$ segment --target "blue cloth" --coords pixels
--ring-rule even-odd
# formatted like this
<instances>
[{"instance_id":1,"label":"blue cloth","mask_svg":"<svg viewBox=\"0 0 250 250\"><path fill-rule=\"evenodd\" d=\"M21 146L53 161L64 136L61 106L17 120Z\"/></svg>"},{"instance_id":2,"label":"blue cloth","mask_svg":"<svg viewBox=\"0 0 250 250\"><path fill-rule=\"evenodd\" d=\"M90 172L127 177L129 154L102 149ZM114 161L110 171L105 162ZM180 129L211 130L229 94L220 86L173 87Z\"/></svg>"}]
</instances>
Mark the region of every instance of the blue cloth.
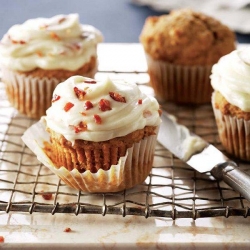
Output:
<instances>
[{"instance_id":1,"label":"blue cloth","mask_svg":"<svg viewBox=\"0 0 250 250\"><path fill-rule=\"evenodd\" d=\"M147 16L160 15L164 13L157 12L147 7L140 7L132 4L130 0L10 0L6 1L2 1L0 9L0 37L2 37L12 25L20 23L32 18L41 17L50 17L59 14L79 13L81 23L90 24L101 30L107 43L135 43L139 42L139 36L144 23ZM250 43L250 35L237 34L238 41L244 43Z\"/></svg>"}]
</instances>

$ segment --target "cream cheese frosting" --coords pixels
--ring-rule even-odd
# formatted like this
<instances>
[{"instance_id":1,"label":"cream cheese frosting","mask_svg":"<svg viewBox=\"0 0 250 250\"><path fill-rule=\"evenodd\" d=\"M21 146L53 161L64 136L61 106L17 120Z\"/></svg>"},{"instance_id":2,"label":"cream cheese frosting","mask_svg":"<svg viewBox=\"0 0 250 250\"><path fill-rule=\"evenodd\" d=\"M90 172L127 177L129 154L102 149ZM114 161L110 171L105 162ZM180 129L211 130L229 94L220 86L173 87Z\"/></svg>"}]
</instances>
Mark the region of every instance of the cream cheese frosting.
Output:
<instances>
[{"instance_id":1,"label":"cream cheese frosting","mask_svg":"<svg viewBox=\"0 0 250 250\"><path fill-rule=\"evenodd\" d=\"M0 44L0 64L12 70L26 72L39 68L47 70L62 69L73 71L79 68L89 61L92 56L96 57L96 48L98 43L102 42L103 38L101 32L97 29L90 25L83 25L79 23L79 18L78 14L70 14L68 15L58 15L51 18L38 18L28 20L22 24L12 26L3 37Z\"/></svg>"},{"instance_id":2,"label":"cream cheese frosting","mask_svg":"<svg viewBox=\"0 0 250 250\"><path fill-rule=\"evenodd\" d=\"M211 82L213 88L221 93L229 103L238 107L242 110L246 112L250 112L250 47L245 48L236 50L224 56L212 67Z\"/></svg>"},{"instance_id":3,"label":"cream cheese frosting","mask_svg":"<svg viewBox=\"0 0 250 250\"><path fill-rule=\"evenodd\" d=\"M147 126L158 126L161 121L159 113L159 105L156 99L143 93L136 84L123 81L111 81L109 78L104 81L96 81L92 79L80 76L73 76L58 85L55 89L53 95L52 104L43 118L49 128L58 133L63 135L67 140L73 143L77 139L96 142L101 141L105 141L117 137L124 136L132 132Z\"/></svg>"}]
</instances>

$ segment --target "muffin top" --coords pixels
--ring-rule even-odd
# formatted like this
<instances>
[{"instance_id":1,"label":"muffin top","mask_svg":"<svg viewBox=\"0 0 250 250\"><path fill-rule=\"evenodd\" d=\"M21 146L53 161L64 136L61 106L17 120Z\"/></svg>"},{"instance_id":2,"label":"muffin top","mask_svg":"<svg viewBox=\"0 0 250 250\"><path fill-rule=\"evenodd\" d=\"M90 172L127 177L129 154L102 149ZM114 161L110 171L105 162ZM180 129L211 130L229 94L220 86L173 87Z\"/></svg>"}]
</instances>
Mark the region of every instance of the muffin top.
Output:
<instances>
[{"instance_id":1,"label":"muffin top","mask_svg":"<svg viewBox=\"0 0 250 250\"><path fill-rule=\"evenodd\" d=\"M108 79L105 81L96 81L92 79L80 76L73 76L58 85L55 89L53 94L52 105L46 112L46 116L43 117L46 121L48 128L64 136L69 141L73 143L77 139L96 142L105 141L114 138L124 136L132 132L147 126L158 126L160 123L159 105L155 98L146 95L140 91L139 87L135 84L123 81L112 81Z\"/></svg>"},{"instance_id":2,"label":"muffin top","mask_svg":"<svg viewBox=\"0 0 250 250\"><path fill-rule=\"evenodd\" d=\"M234 51L224 56L212 67L211 82L213 89L219 92L225 99L228 103L238 108L242 111L246 112L250 112L250 48L246 46L246 48L234 50Z\"/></svg>"},{"instance_id":3,"label":"muffin top","mask_svg":"<svg viewBox=\"0 0 250 250\"><path fill-rule=\"evenodd\" d=\"M229 53L235 49L235 34L229 28L213 18L201 13L193 11L189 9L180 9L178 10L171 11L169 15L164 15L157 17L148 17L146 20L140 36L140 41L142 44L146 53L156 60L161 60L180 65L211 65L217 62L221 56Z\"/></svg>"},{"instance_id":4,"label":"muffin top","mask_svg":"<svg viewBox=\"0 0 250 250\"><path fill-rule=\"evenodd\" d=\"M79 18L78 14L70 14L68 15L58 15L51 18L38 18L28 20L22 24L12 26L3 37L0 43L0 64L12 70L25 72L33 70L37 68L48 70L62 69L66 70L75 71L89 61L92 56L96 56L96 45L103 40L101 32L92 26L88 25L81 25L79 22Z\"/></svg>"}]
</instances>

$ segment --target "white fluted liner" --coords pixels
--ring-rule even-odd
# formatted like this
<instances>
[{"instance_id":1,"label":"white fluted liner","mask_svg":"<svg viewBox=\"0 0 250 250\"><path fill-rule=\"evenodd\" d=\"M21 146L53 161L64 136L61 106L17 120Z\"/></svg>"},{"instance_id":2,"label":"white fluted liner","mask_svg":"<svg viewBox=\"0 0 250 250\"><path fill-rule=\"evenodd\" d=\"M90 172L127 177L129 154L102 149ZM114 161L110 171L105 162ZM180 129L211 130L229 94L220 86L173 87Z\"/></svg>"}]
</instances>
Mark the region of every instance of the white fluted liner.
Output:
<instances>
[{"instance_id":1,"label":"white fluted liner","mask_svg":"<svg viewBox=\"0 0 250 250\"><path fill-rule=\"evenodd\" d=\"M117 165L112 165L109 170L105 170L99 169L97 173L92 173L88 170L82 173L75 169L71 171L68 170L64 167L57 168L44 152L44 142L49 143L49 135L46 131L44 121L39 121L26 130L22 138L25 143L36 155L39 160L60 178L69 186L78 190L90 192L117 192L134 186L143 182L147 177L151 170L154 156L154 151L156 142L157 134L150 136L138 143L135 143L132 147L128 149L125 156L120 158Z\"/></svg>"},{"instance_id":2,"label":"white fluted liner","mask_svg":"<svg viewBox=\"0 0 250 250\"><path fill-rule=\"evenodd\" d=\"M50 78L46 77L37 77L29 76L13 71L3 68L2 73L2 81L5 83L7 95L10 102L18 111L30 117L39 119L41 116L45 115L45 111L51 106L51 101L53 92L55 88L63 79ZM96 67L93 71L86 73L85 77L94 77L96 71Z\"/></svg>"},{"instance_id":3,"label":"white fluted liner","mask_svg":"<svg viewBox=\"0 0 250 250\"><path fill-rule=\"evenodd\" d=\"M177 65L169 63L163 61L155 60L146 54L146 56L148 67L148 71L150 78L150 83L154 90L157 99L162 102L167 101L178 103L199 104L210 103L211 99L212 88L210 82L210 78L211 70L212 66L185 66Z\"/></svg>"}]
</instances>

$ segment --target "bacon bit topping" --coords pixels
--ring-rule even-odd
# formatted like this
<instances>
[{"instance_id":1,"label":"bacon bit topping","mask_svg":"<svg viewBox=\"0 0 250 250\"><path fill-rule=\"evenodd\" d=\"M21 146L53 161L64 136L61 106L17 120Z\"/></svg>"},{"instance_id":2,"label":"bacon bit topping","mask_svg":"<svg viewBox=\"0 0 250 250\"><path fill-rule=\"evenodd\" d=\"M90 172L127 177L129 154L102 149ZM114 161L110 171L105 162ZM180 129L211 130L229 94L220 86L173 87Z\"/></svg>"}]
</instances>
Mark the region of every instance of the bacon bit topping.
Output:
<instances>
[{"instance_id":1,"label":"bacon bit topping","mask_svg":"<svg viewBox=\"0 0 250 250\"><path fill-rule=\"evenodd\" d=\"M41 193L42 191L42 195L43 199L47 200L51 200L52 199L52 195L53 194L49 193L44 192L44 194L42 190Z\"/></svg>"},{"instance_id":2,"label":"bacon bit topping","mask_svg":"<svg viewBox=\"0 0 250 250\"><path fill-rule=\"evenodd\" d=\"M8 36L9 40L14 44L22 44L20 45L26 44L26 42L22 40L18 41L17 40L13 40L9 34Z\"/></svg>"},{"instance_id":3,"label":"bacon bit topping","mask_svg":"<svg viewBox=\"0 0 250 250\"><path fill-rule=\"evenodd\" d=\"M103 111L111 110L113 108L111 108L109 100L105 99L101 99L99 102L99 108L102 112Z\"/></svg>"},{"instance_id":4,"label":"bacon bit topping","mask_svg":"<svg viewBox=\"0 0 250 250\"><path fill-rule=\"evenodd\" d=\"M51 38L57 41L60 41L60 39L58 35L54 32L51 32L50 34Z\"/></svg>"},{"instance_id":5,"label":"bacon bit topping","mask_svg":"<svg viewBox=\"0 0 250 250\"><path fill-rule=\"evenodd\" d=\"M80 50L81 48L81 46L77 43L73 43L72 45L75 50Z\"/></svg>"},{"instance_id":6,"label":"bacon bit topping","mask_svg":"<svg viewBox=\"0 0 250 250\"><path fill-rule=\"evenodd\" d=\"M70 102L67 102L64 107L64 111L67 112L74 106L74 104Z\"/></svg>"},{"instance_id":7,"label":"bacon bit topping","mask_svg":"<svg viewBox=\"0 0 250 250\"><path fill-rule=\"evenodd\" d=\"M66 53L66 51L64 50L62 50L58 53L61 55L65 55Z\"/></svg>"},{"instance_id":8,"label":"bacon bit topping","mask_svg":"<svg viewBox=\"0 0 250 250\"><path fill-rule=\"evenodd\" d=\"M144 118L150 117L152 115L151 111L147 110L144 110L143 115Z\"/></svg>"},{"instance_id":9,"label":"bacon bit topping","mask_svg":"<svg viewBox=\"0 0 250 250\"><path fill-rule=\"evenodd\" d=\"M85 122L81 122L77 125L79 126L73 126L75 131L75 133L83 132L87 130L87 124Z\"/></svg>"},{"instance_id":10,"label":"bacon bit topping","mask_svg":"<svg viewBox=\"0 0 250 250\"><path fill-rule=\"evenodd\" d=\"M58 101L60 98L60 96L55 94L54 93L52 100L52 102Z\"/></svg>"},{"instance_id":11,"label":"bacon bit topping","mask_svg":"<svg viewBox=\"0 0 250 250\"><path fill-rule=\"evenodd\" d=\"M142 103L142 99L139 99L138 102L139 105L143 104Z\"/></svg>"},{"instance_id":12,"label":"bacon bit topping","mask_svg":"<svg viewBox=\"0 0 250 250\"><path fill-rule=\"evenodd\" d=\"M43 53L40 51L36 51L36 53L39 57L43 57Z\"/></svg>"},{"instance_id":13,"label":"bacon bit topping","mask_svg":"<svg viewBox=\"0 0 250 250\"><path fill-rule=\"evenodd\" d=\"M88 110L92 108L93 108L93 104L89 101L86 101L85 104L85 109Z\"/></svg>"},{"instance_id":14,"label":"bacon bit topping","mask_svg":"<svg viewBox=\"0 0 250 250\"><path fill-rule=\"evenodd\" d=\"M60 24L66 20L66 18L64 17L58 20L59 25Z\"/></svg>"},{"instance_id":15,"label":"bacon bit topping","mask_svg":"<svg viewBox=\"0 0 250 250\"><path fill-rule=\"evenodd\" d=\"M86 92L78 89L77 87L74 87L74 91L76 95L79 100L83 100L83 99L86 94Z\"/></svg>"},{"instance_id":16,"label":"bacon bit topping","mask_svg":"<svg viewBox=\"0 0 250 250\"><path fill-rule=\"evenodd\" d=\"M94 114L94 119L96 124L101 124L102 122L102 120L100 116L96 114Z\"/></svg>"},{"instance_id":17,"label":"bacon bit topping","mask_svg":"<svg viewBox=\"0 0 250 250\"><path fill-rule=\"evenodd\" d=\"M163 115L162 114L162 110L160 109L158 109L159 116Z\"/></svg>"},{"instance_id":18,"label":"bacon bit topping","mask_svg":"<svg viewBox=\"0 0 250 250\"><path fill-rule=\"evenodd\" d=\"M71 232L72 231L71 228L68 227L64 229L64 232Z\"/></svg>"},{"instance_id":19,"label":"bacon bit topping","mask_svg":"<svg viewBox=\"0 0 250 250\"><path fill-rule=\"evenodd\" d=\"M84 80L84 83L92 84L96 84L96 81L94 80Z\"/></svg>"},{"instance_id":20,"label":"bacon bit topping","mask_svg":"<svg viewBox=\"0 0 250 250\"><path fill-rule=\"evenodd\" d=\"M3 243L4 241L4 237L2 236L0 236L0 243Z\"/></svg>"},{"instance_id":21,"label":"bacon bit topping","mask_svg":"<svg viewBox=\"0 0 250 250\"><path fill-rule=\"evenodd\" d=\"M119 94L115 92L109 92L110 97L114 100L118 102L121 102L126 103L126 101L125 97L124 97Z\"/></svg>"},{"instance_id":22,"label":"bacon bit topping","mask_svg":"<svg viewBox=\"0 0 250 250\"><path fill-rule=\"evenodd\" d=\"M48 28L49 25L45 24L43 26L42 24L39 28L41 29L39 30L44 30Z\"/></svg>"}]
</instances>

